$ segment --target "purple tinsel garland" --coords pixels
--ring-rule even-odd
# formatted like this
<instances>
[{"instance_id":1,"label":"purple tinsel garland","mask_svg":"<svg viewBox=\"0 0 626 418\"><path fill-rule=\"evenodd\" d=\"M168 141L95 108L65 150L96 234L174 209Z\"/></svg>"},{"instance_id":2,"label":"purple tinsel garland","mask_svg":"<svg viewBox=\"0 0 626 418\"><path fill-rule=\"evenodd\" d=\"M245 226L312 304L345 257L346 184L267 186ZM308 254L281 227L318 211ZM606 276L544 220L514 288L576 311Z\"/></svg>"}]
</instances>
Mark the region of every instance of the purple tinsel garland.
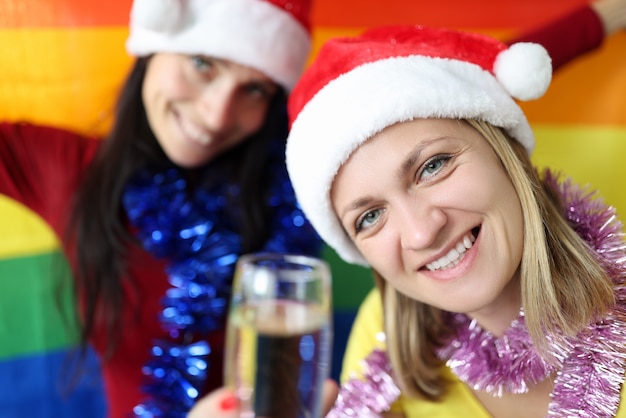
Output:
<instances>
[{"instance_id":1,"label":"purple tinsel garland","mask_svg":"<svg viewBox=\"0 0 626 418\"><path fill-rule=\"evenodd\" d=\"M495 337L463 314L450 315L457 329L457 336L438 353L459 379L477 390L484 390L496 396L506 393L524 393L528 386L541 381L556 371L556 377L547 416L554 417L609 418L615 415L619 406L626 365L626 245L621 223L617 220L614 209L606 205L591 192L586 193L568 181L558 186L557 179L547 172L546 177L560 192L564 206L564 214L577 233L588 242L615 285L616 306L606 317L582 331L574 338L560 339L548 337L549 350L558 365L552 366L537 354L525 326L523 311L502 338ZM352 417L380 417L382 412L387 410L401 393L393 382L391 367L385 353L375 349L363 363L365 372L362 378L352 378L343 385L336 403L328 418Z\"/></svg>"},{"instance_id":2,"label":"purple tinsel garland","mask_svg":"<svg viewBox=\"0 0 626 418\"><path fill-rule=\"evenodd\" d=\"M342 385L333 409L327 414L325 418L378 418L382 412L387 410L392 402L400 395L400 391L394 382L391 366L385 352L376 348L363 363L363 378L352 378Z\"/></svg>"},{"instance_id":3,"label":"purple tinsel garland","mask_svg":"<svg viewBox=\"0 0 626 418\"><path fill-rule=\"evenodd\" d=\"M227 196L238 193L238 189L221 181L209 190L199 189L190 197L186 182L176 167L156 173L140 171L124 191L123 203L129 218L144 248L158 258L166 258L169 262L166 272L171 286L163 299L162 324L172 339L168 341L155 341L151 352L152 358L143 370L149 381L143 389L150 397L133 409L134 416L145 418L184 418L199 396L208 373L222 373L221 367L210 369L211 347L201 337L211 332L224 329L235 263L241 252L241 242L227 205ZM297 253L319 255L322 243L298 206L283 163L284 148L277 147L273 151L272 179L269 202L274 216L269 240L260 251Z\"/></svg>"},{"instance_id":4,"label":"purple tinsel garland","mask_svg":"<svg viewBox=\"0 0 626 418\"><path fill-rule=\"evenodd\" d=\"M534 348L533 344L525 324L525 317L522 309L519 317L513 321L502 337L496 337L492 334L483 330L477 322L462 314L454 314L450 325L457 330L455 338L438 352L438 356L443 359L447 359L446 364L460 380L470 385L473 389L484 391L495 396L501 396L505 393L521 394L528 391L528 387L542 381L556 370L554 366L550 364L541 357Z\"/></svg>"}]
</instances>

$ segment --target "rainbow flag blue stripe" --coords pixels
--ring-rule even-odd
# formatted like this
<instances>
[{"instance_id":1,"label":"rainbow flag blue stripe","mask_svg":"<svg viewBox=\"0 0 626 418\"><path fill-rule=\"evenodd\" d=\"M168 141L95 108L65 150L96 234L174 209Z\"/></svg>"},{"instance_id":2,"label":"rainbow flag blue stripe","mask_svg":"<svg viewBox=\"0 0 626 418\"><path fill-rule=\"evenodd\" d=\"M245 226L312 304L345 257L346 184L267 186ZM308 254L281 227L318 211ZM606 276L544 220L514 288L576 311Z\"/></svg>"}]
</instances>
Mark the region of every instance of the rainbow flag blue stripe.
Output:
<instances>
[{"instance_id":1,"label":"rainbow flag blue stripe","mask_svg":"<svg viewBox=\"0 0 626 418\"><path fill-rule=\"evenodd\" d=\"M90 351L86 358L80 379L73 383L71 373L72 367L67 365L75 354L72 349L59 349L46 352L0 360L0 415L4 418L104 418L106 414L106 403L104 398L99 365L94 354Z\"/></svg>"}]
</instances>

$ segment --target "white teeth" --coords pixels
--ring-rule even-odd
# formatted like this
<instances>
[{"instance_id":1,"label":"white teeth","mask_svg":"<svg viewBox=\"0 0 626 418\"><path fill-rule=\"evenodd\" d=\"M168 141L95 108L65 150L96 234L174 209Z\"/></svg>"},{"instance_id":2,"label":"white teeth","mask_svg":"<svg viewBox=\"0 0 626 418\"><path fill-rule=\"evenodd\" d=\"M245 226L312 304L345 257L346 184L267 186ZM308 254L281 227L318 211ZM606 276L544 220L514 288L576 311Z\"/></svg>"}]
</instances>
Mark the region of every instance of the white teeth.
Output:
<instances>
[{"instance_id":1,"label":"white teeth","mask_svg":"<svg viewBox=\"0 0 626 418\"><path fill-rule=\"evenodd\" d=\"M450 261L453 261L459 258L460 257L460 253L455 249L453 247L446 256ZM463 250L461 253L461 254L465 252L465 251L464 247Z\"/></svg>"},{"instance_id":2,"label":"white teeth","mask_svg":"<svg viewBox=\"0 0 626 418\"><path fill-rule=\"evenodd\" d=\"M209 141L209 135L202 131L200 127L186 120L181 120L181 125L186 135L192 140L201 144L207 144Z\"/></svg>"},{"instance_id":3,"label":"white teeth","mask_svg":"<svg viewBox=\"0 0 626 418\"><path fill-rule=\"evenodd\" d=\"M209 143L209 139L208 135L204 134L203 134L196 137L196 141L204 145L208 144Z\"/></svg>"},{"instance_id":4,"label":"white teeth","mask_svg":"<svg viewBox=\"0 0 626 418\"><path fill-rule=\"evenodd\" d=\"M427 264L426 268L431 271L442 269L455 266L461 261L466 251L472 247L475 240L474 236L469 232L459 243L445 255L440 258L439 259Z\"/></svg>"}]
</instances>

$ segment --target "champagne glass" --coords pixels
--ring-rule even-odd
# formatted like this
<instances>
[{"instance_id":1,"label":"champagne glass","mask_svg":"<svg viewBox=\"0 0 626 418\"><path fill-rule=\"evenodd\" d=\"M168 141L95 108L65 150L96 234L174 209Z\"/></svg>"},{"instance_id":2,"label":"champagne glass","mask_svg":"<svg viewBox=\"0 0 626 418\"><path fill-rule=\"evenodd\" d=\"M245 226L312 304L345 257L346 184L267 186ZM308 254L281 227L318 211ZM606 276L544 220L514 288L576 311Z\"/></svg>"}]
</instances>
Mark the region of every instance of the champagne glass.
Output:
<instances>
[{"instance_id":1,"label":"champagne glass","mask_svg":"<svg viewBox=\"0 0 626 418\"><path fill-rule=\"evenodd\" d=\"M320 418L322 414L322 384L329 374L332 332L331 315L331 279L329 266L322 260L310 256L270 253L242 255L236 266L228 322L225 367L225 383L235 389L240 402L242 412L241 417L288 418Z\"/></svg>"}]
</instances>

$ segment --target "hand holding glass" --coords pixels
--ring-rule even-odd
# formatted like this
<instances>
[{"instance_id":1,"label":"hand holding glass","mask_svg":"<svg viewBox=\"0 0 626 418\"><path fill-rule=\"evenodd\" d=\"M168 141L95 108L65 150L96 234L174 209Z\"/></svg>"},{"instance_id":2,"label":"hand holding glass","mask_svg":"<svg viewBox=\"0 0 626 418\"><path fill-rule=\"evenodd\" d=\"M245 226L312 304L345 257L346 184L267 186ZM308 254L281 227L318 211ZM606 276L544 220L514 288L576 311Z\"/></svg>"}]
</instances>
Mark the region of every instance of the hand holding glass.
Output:
<instances>
[{"instance_id":1,"label":"hand holding glass","mask_svg":"<svg viewBox=\"0 0 626 418\"><path fill-rule=\"evenodd\" d=\"M322 386L329 373L330 366L331 334L331 282L329 266L323 261L312 257L282 254L253 254L240 257L236 268L229 316L225 376L226 384L235 389L241 405L242 417L287 418L321 418Z\"/></svg>"}]
</instances>

